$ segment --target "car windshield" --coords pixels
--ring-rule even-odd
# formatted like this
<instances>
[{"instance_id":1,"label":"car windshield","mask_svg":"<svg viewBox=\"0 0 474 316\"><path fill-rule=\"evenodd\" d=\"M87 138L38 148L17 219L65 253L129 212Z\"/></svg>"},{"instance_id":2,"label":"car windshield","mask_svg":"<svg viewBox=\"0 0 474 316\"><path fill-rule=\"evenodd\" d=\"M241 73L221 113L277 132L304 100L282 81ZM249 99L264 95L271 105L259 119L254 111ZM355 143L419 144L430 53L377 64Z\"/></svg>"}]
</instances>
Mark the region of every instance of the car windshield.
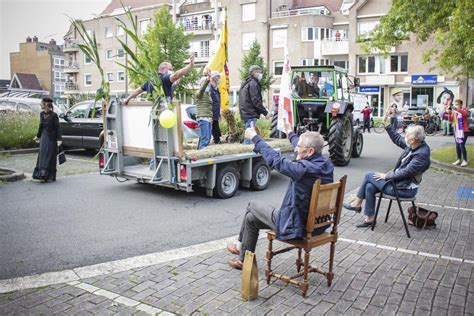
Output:
<instances>
[{"instance_id":1,"label":"car windshield","mask_svg":"<svg viewBox=\"0 0 474 316\"><path fill-rule=\"evenodd\" d=\"M292 79L292 93L294 97L299 98L328 98L334 94L333 72L323 71L313 71L309 70L307 71L294 71Z\"/></svg>"}]
</instances>

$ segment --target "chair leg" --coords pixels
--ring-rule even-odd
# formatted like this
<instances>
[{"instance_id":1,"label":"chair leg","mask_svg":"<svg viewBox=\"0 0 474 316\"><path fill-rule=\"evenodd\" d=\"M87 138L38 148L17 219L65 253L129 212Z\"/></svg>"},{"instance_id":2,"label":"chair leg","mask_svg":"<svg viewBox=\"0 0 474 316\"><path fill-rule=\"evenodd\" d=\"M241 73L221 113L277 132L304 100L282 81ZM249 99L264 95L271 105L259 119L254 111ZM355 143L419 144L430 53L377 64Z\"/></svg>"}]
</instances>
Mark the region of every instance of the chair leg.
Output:
<instances>
[{"instance_id":1,"label":"chair leg","mask_svg":"<svg viewBox=\"0 0 474 316\"><path fill-rule=\"evenodd\" d=\"M303 264L301 258L302 253L302 249L300 248L298 248L298 257L296 261L296 266L298 274L299 273Z\"/></svg>"},{"instance_id":2,"label":"chair leg","mask_svg":"<svg viewBox=\"0 0 474 316\"><path fill-rule=\"evenodd\" d=\"M374 231L375 226L376 224L377 218L381 203L382 197L382 193L381 193L378 200L376 209L373 223L371 230Z\"/></svg>"},{"instance_id":3,"label":"chair leg","mask_svg":"<svg viewBox=\"0 0 474 316\"><path fill-rule=\"evenodd\" d=\"M406 232L408 238L411 238L409 231L408 225L404 215L403 209L401 204L400 200L397 199L397 201L399 208L400 212L403 222Z\"/></svg>"},{"instance_id":4,"label":"chair leg","mask_svg":"<svg viewBox=\"0 0 474 316\"><path fill-rule=\"evenodd\" d=\"M267 268L265 272L266 279L267 285L269 285L271 278L272 269L271 268L271 263L273 255L272 249L272 245L273 239L270 237L268 237L268 242L269 240L267 254L266 253L267 260Z\"/></svg>"},{"instance_id":5,"label":"chair leg","mask_svg":"<svg viewBox=\"0 0 474 316\"><path fill-rule=\"evenodd\" d=\"M328 287L331 287L333 278L334 276L333 272L333 268L335 252L335 242L332 242L330 246L330 255L329 266L329 270L326 274L327 279Z\"/></svg>"},{"instance_id":6,"label":"chair leg","mask_svg":"<svg viewBox=\"0 0 474 316\"><path fill-rule=\"evenodd\" d=\"M392 204L392 200L390 199L389 205L387 211L385 221L385 223L387 223L389 216Z\"/></svg>"},{"instance_id":7,"label":"chair leg","mask_svg":"<svg viewBox=\"0 0 474 316\"><path fill-rule=\"evenodd\" d=\"M304 265L303 282L300 282L299 286L302 291L302 295L304 299L306 296L307 291L308 287L308 282L309 262L309 251L305 249L304 261Z\"/></svg>"}]
</instances>

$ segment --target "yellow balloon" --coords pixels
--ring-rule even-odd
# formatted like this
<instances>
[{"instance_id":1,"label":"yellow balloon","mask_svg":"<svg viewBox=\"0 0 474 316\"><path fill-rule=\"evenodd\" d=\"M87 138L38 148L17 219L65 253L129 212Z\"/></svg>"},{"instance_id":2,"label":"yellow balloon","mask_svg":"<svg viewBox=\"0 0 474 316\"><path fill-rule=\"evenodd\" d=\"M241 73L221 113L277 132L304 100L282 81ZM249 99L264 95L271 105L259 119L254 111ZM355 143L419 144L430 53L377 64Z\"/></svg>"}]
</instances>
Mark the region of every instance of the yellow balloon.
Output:
<instances>
[{"instance_id":1,"label":"yellow balloon","mask_svg":"<svg viewBox=\"0 0 474 316\"><path fill-rule=\"evenodd\" d=\"M160 125L164 128L171 128L175 125L176 121L176 116L174 112L168 109L166 109L161 113L159 117Z\"/></svg>"}]
</instances>

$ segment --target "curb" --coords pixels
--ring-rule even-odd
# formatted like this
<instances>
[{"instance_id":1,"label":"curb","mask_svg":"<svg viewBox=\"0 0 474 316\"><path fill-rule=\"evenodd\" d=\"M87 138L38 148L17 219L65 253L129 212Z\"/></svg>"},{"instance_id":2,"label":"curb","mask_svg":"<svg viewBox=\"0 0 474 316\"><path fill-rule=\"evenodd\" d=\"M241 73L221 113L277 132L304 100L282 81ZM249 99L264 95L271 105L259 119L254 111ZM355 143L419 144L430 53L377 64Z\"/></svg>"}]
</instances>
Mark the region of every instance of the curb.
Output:
<instances>
[{"instance_id":1,"label":"curb","mask_svg":"<svg viewBox=\"0 0 474 316\"><path fill-rule=\"evenodd\" d=\"M37 153L39 150L39 148L27 148L29 149L24 149L8 150L4 150L0 151L0 155L4 155L5 154L9 155L26 154Z\"/></svg>"},{"instance_id":2,"label":"curb","mask_svg":"<svg viewBox=\"0 0 474 316\"><path fill-rule=\"evenodd\" d=\"M460 173L465 174L474 175L474 169L466 167L462 167L454 165L441 162L432 158L431 159L432 164L436 165L445 169L452 170L454 170Z\"/></svg>"},{"instance_id":3,"label":"curb","mask_svg":"<svg viewBox=\"0 0 474 316\"><path fill-rule=\"evenodd\" d=\"M11 172L11 174L4 175L0 175L0 181L4 181L11 182L18 181L24 179L25 177L24 173L17 171L13 169L5 168L1 167L0 170L5 170L3 171Z\"/></svg>"}]
</instances>

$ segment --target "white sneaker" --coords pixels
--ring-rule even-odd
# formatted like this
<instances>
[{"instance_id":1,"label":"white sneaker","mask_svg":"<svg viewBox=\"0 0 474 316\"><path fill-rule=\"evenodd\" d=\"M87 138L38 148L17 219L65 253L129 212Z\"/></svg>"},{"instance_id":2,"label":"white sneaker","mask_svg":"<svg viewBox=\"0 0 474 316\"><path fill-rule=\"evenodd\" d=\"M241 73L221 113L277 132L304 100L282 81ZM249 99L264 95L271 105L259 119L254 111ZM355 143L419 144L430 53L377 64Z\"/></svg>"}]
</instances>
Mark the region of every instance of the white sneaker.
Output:
<instances>
[{"instance_id":1,"label":"white sneaker","mask_svg":"<svg viewBox=\"0 0 474 316\"><path fill-rule=\"evenodd\" d=\"M468 162L465 160L459 165L462 167L468 166Z\"/></svg>"},{"instance_id":2,"label":"white sneaker","mask_svg":"<svg viewBox=\"0 0 474 316\"><path fill-rule=\"evenodd\" d=\"M457 159L459 160L457 160L453 163L451 164L456 165L460 165L461 164L461 160Z\"/></svg>"}]
</instances>

